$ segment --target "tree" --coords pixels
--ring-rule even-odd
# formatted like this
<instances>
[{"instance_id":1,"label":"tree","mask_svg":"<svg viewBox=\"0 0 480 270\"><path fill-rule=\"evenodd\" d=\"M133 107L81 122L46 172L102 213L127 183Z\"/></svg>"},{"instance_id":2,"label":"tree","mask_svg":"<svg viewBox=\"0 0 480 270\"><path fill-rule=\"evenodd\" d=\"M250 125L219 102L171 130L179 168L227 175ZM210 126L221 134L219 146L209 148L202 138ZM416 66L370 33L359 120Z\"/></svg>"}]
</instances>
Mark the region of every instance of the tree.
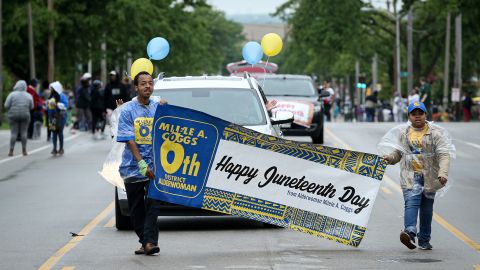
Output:
<instances>
[{"instance_id":1,"label":"tree","mask_svg":"<svg viewBox=\"0 0 480 270\"><path fill-rule=\"evenodd\" d=\"M52 36L55 43L55 75L53 79L68 84L77 83L79 72L84 71L88 61L92 60L94 77L99 74L102 55L101 44L105 41L107 49L106 57L109 69L119 69L128 72L126 62L129 57L135 59L146 56L146 45L151 38L158 36L166 37L171 47L169 56L161 61L153 61L157 68L172 75L190 75L221 72L226 61L240 56L240 48L243 37L241 33L241 26L226 19L223 13L213 10L205 1L195 0L182 1L166 0L80 0L76 1L62 0L55 0L54 10L48 11L47 0L30 0L32 6L35 46L35 51L39 78L48 78L48 38ZM4 10L4 23L5 65L16 78L28 78L28 23L26 11L26 0L21 1L8 1ZM48 26L50 21L56 22L53 32Z\"/></svg>"},{"instance_id":2,"label":"tree","mask_svg":"<svg viewBox=\"0 0 480 270\"><path fill-rule=\"evenodd\" d=\"M349 1L315 0L290 0L276 10L275 14L283 19L290 25L291 29L285 45L285 52L279 59L280 68L282 72L305 73L309 74L316 73L323 77L353 75L355 58L361 62L361 70L367 70L366 75L370 77L370 66L372 54L377 53L379 60L379 77L383 86L381 96L388 97L394 76L393 64L395 29L393 16L386 10L376 9L365 1L355 0ZM445 43L445 19L448 11L461 12L463 19L463 75L464 81L479 73L480 52L477 48L480 40L480 28L478 21L480 10L475 0L434 0L430 1L404 0L401 12L401 54L406 55L407 42L406 37L406 22L404 16L412 5L414 10L413 41L414 69L415 82L422 76L427 76L434 80L439 79L443 76L443 55ZM438 92L439 84L434 84L434 94ZM402 70L406 70L406 61L402 61Z\"/></svg>"}]
</instances>

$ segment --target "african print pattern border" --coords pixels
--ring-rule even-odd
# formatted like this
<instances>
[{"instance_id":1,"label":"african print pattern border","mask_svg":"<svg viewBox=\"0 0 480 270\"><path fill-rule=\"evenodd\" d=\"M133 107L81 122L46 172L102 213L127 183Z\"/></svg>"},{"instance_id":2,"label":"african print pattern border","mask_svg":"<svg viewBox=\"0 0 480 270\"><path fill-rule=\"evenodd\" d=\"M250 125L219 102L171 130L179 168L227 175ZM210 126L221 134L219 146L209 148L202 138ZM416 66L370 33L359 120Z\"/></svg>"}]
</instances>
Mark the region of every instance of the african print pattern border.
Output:
<instances>
[{"instance_id":1,"label":"african print pattern border","mask_svg":"<svg viewBox=\"0 0 480 270\"><path fill-rule=\"evenodd\" d=\"M366 228L330 217L268 201L234 193L206 187L202 208L203 209L234 215L272 224L283 227L302 232L315 236L335 241L342 244L358 247L364 235Z\"/></svg>"},{"instance_id":2,"label":"african print pattern border","mask_svg":"<svg viewBox=\"0 0 480 270\"><path fill-rule=\"evenodd\" d=\"M378 180L382 180L387 164L382 158L376 155L320 145L316 145L309 143L291 141L267 135L236 125L230 125L224 129L222 139L256 147L318 163L349 172L369 177Z\"/></svg>"}]
</instances>

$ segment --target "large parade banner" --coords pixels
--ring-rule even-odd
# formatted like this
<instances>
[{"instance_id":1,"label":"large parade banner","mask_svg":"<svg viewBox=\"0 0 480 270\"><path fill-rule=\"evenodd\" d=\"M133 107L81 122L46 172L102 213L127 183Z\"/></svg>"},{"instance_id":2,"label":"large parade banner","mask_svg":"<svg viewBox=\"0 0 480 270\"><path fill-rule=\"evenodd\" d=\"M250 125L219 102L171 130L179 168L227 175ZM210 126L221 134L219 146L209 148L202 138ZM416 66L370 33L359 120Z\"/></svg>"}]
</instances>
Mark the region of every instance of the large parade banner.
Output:
<instances>
[{"instance_id":1,"label":"large parade banner","mask_svg":"<svg viewBox=\"0 0 480 270\"><path fill-rule=\"evenodd\" d=\"M361 243L380 185L387 164L377 155L306 143L292 141L270 136L239 126L204 113L171 105L158 106L154 120L153 129L154 166L156 179L150 183L149 192L150 197L172 203L204 209L247 218L288 228L356 247Z\"/></svg>"}]
</instances>

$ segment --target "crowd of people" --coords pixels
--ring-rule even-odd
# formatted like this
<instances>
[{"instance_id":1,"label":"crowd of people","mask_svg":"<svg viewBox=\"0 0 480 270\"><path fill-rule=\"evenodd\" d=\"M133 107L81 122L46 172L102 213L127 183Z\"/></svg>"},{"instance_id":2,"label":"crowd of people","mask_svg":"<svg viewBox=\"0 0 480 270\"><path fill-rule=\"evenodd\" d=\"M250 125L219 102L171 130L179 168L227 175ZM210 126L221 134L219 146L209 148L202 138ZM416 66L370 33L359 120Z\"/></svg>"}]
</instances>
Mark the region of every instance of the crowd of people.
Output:
<instances>
[{"instance_id":1,"label":"crowd of people","mask_svg":"<svg viewBox=\"0 0 480 270\"><path fill-rule=\"evenodd\" d=\"M340 94L340 89L333 89L330 85L330 81L326 81L318 88L328 90L332 93L331 97L323 99L324 104L323 108L326 121L351 121L354 119L361 122L388 122L392 121L401 123L407 121L407 107L415 102L422 102L426 107L428 114L428 120L447 122L450 121L462 121L467 122L480 116L480 106L475 106L471 93L465 90L458 107L453 106L445 108L438 104L433 102L431 86L423 76L419 81L419 85L415 86L409 93L407 97L397 92L393 93L393 98L388 100L381 100L378 95L379 91L366 91L366 95L362 104L354 106L348 92L343 98Z\"/></svg>"},{"instance_id":2,"label":"crowd of people","mask_svg":"<svg viewBox=\"0 0 480 270\"><path fill-rule=\"evenodd\" d=\"M113 70L109 74L109 80L105 87L99 79L92 79L91 73L84 73L81 77L78 85L74 90L70 86L65 87L58 81L50 83L44 81L40 85L37 79L33 79L28 83L22 80L17 81L12 91L7 97L4 104L7 111L7 116L11 133L10 146L8 155L13 157L16 141L21 141L23 156L28 155L27 144L27 139L36 140L41 138L42 126L46 127L46 138L53 146L51 154L55 156L64 154L64 126L70 126L70 131L74 134L77 130L86 132L90 131L94 139L105 139L104 131L110 115L116 107L116 100L129 101L135 96L135 92L132 88L128 76L122 79L117 71Z\"/></svg>"}]
</instances>

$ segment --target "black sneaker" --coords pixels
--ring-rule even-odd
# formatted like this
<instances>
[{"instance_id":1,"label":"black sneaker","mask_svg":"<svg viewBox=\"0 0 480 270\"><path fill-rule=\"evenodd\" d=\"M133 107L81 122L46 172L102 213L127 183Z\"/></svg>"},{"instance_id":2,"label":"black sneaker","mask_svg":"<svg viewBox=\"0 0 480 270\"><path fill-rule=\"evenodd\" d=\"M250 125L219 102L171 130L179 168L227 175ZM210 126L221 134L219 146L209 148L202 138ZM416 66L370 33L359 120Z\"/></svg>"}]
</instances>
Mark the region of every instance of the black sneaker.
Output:
<instances>
[{"instance_id":1,"label":"black sneaker","mask_svg":"<svg viewBox=\"0 0 480 270\"><path fill-rule=\"evenodd\" d=\"M429 242L425 242L423 243L419 243L419 249L424 250L432 250L433 248L433 247Z\"/></svg>"},{"instance_id":2,"label":"black sneaker","mask_svg":"<svg viewBox=\"0 0 480 270\"><path fill-rule=\"evenodd\" d=\"M51 154L55 156L56 156L58 152L57 151L55 148L54 150L52 150Z\"/></svg>"},{"instance_id":3,"label":"black sneaker","mask_svg":"<svg viewBox=\"0 0 480 270\"><path fill-rule=\"evenodd\" d=\"M415 239L410 236L408 232L402 231L400 234L400 239L401 243L403 243L407 248L411 249L415 249L416 247L415 243L414 245Z\"/></svg>"},{"instance_id":4,"label":"black sneaker","mask_svg":"<svg viewBox=\"0 0 480 270\"><path fill-rule=\"evenodd\" d=\"M137 255L145 254L145 249L143 245L139 248L139 249L134 251L134 254Z\"/></svg>"}]
</instances>

